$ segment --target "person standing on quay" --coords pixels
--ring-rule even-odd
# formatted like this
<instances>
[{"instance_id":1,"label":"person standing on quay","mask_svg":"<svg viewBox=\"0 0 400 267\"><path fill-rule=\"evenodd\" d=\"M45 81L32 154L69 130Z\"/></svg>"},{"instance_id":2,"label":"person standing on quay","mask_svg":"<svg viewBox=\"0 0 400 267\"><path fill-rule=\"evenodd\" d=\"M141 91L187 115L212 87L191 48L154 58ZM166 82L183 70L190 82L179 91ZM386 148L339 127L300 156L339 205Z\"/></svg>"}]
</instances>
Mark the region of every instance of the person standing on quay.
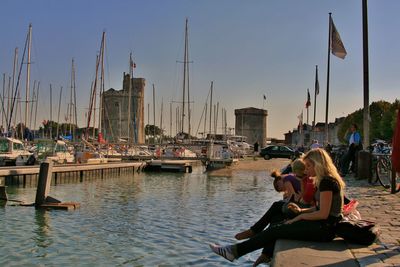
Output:
<instances>
[{"instance_id":1,"label":"person standing on quay","mask_svg":"<svg viewBox=\"0 0 400 267\"><path fill-rule=\"evenodd\" d=\"M255 161L255 158L258 154L259 146L258 141L256 141L253 146L254 146L254 156L253 157Z\"/></svg>"},{"instance_id":2,"label":"person standing on quay","mask_svg":"<svg viewBox=\"0 0 400 267\"><path fill-rule=\"evenodd\" d=\"M346 136L347 141L348 139L349 148L348 146L348 151L343 160L343 163L341 171L341 175L345 176L348 172L350 163L351 163L351 170L356 176L357 174L357 153L362 149L361 136L359 132L357 130L357 126L356 124L352 124L350 128L350 132Z\"/></svg>"}]
</instances>

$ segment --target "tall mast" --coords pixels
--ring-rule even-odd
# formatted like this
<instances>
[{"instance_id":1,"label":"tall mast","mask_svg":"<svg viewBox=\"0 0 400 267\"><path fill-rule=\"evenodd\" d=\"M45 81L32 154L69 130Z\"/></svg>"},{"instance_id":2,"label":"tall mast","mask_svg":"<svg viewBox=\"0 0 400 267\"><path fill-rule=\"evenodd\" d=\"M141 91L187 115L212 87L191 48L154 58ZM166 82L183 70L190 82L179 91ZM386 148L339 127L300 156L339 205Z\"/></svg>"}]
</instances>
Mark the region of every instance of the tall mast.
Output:
<instances>
[{"instance_id":1,"label":"tall mast","mask_svg":"<svg viewBox=\"0 0 400 267\"><path fill-rule=\"evenodd\" d=\"M92 114L93 106L94 102L95 104L96 91L97 81L98 71L99 61L99 57L97 54L96 59L96 72L94 81L91 86L91 90L90 103L89 105L87 126L85 136L86 140L88 138L90 123Z\"/></svg>"},{"instance_id":2,"label":"tall mast","mask_svg":"<svg viewBox=\"0 0 400 267\"><path fill-rule=\"evenodd\" d=\"M61 87L60 90L59 101L58 110L57 125L56 135L56 139L58 139L59 135L59 127L60 121L59 123L60 119L60 113L61 103L62 93L63 87Z\"/></svg>"},{"instance_id":3,"label":"tall mast","mask_svg":"<svg viewBox=\"0 0 400 267\"><path fill-rule=\"evenodd\" d=\"M1 117L2 117L1 125L5 124L4 123L4 117L6 116L5 109L5 85L6 75L7 74L3 73L3 92L1 96L2 100L2 113L3 113Z\"/></svg>"},{"instance_id":4,"label":"tall mast","mask_svg":"<svg viewBox=\"0 0 400 267\"><path fill-rule=\"evenodd\" d=\"M133 72L132 69L132 53L130 53L129 70L129 76L128 95L128 142L130 145L132 140L131 137L130 131L131 125L131 113L132 107L131 109L132 103L131 105L132 91L132 78L131 73Z\"/></svg>"},{"instance_id":5,"label":"tall mast","mask_svg":"<svg viewBox=\"0 0 400 267\"><path fill-rule=\"evenodd\" d=\"M33 111L34 105L36 97L36 80L34 80L33 90L32 95L32 104L30 108L30 113L32 117ZM29 128L32 129L32 118L29 121Z\"/></svg>"},{"instance_id":6,"label":"tall mast","mask_svg":"<svg viewBox=\"0 0 400 267\"><path fill-rule=\"evenodd\" d=\"M184 132L184 128L185 110L185 103L186 99L185 98L186 88L187 62L187 45L188 38L187 40L188 28L188 20L186 17L185 26L185 40L184 55L184 59L183 63L184 65L183 82L183 86L182 105L182 110L181 129L182 134Z\"/></svg>"},{"instance_id":7,"label":"tall mast","mask_svg":"<svg viewBox=\"0 0 400 267\"><path fill-rule=\"evenodd\" d=\"M100 58L101 62L100 84L99 101L99 117L98 132L100 133L102 130L102 116L104 119L104 113L103 100L102 96L104 92L104 61L105 41L105 33L104 31L102 35L101 50L100 49L101 53L100 55L102 57Z\"/></svg>"},{"instance_id":8,"label":"tall mast","mask_svg":"<svg viewBox=\"0 0 400 267\"><path fill-rule=\"evenodd\" d=\"M11 95L9 91L8 98L8 104L7 113L7 117L8 119L10 115L11 117L11 104L12 98L14 94L15 77L18 66L18 49L16 46L14 53L13 70L12 82L11 89ZM9 126L7 122L7 133L9 129L8 128Z\"/></svg>"},{"instance_id":9,"label":"tall mast","mask_svg":"<svg viewBox=\"0 0 400 267\"><path fill-rule=\"evenodd\" d=\"M68 116L69 126L69 133L72 134L72 114L73 96L73 66L74 60L72 59L71 75L70 88L70 99L68 107L69 107L67 112Z\"/></svg>"},{"instance_id":10,"label":"tall mast","mask_svg":"<svg viewBox=\"0 0 400 267\"><path fill-rule=\"evenodd\" d=\"M188 28L187 23L188 25L188 21L186 18L186 27L185 42L186 56L185 61L187 72L187 92L188 110L188 135L190 139L191 133L191 118L190 99L190 89L189 85L190 85L189 81L190 77L189 72L189 45L188 40L189 42L188 35Z\"/></svg>"},{"instance_id":11,"label":"tall mast","mask_svg":"<svg viewBox=\"0 0 400 267\"><path fill-rule=\"evenodd\" d=\"M156 122L155 124L156 119L155 112L155 87L153 83L153 144L155 144L155 140L156 130L155 126L156 128Z\"/></svg>"},{"instance_id":12,"label":"tall mast","mask_svg":"<svg viewBox=\"0 0 400 267\"><path fill-rule=\"evenodd\" d=\"M30 77L31 51L31 40L32 28L32 24L29 25L28 38L28 44L27 67L26 86L25 106L25 118L24 127L27 127L27 123L29 119L29 113L28 115L29 107L29 99L30 91L29 93L30 81Z\"/></svg>"},{"instance_id":13,"label":"tall mast","mask_svg":"<svg viewBox=\"0 0 400 267\"><path fill-rule=\"evenodd\" d=\"M160 143L159 141L160 145L162 142L162 138L163 134L162 130L163 116L162 117L163 113L163 99L162 97L161 105L160 120L160 132L161 130L160 137Z\"/></svg>"},{"instance_id":14,"label":"tall mast","mask_svg":"<svg viewBox=\"0 0 400 267\"><path fill-rule=\"evenodd\" d=\"M52 86L50 83L50 115L49 130L49 137L51 140L52 136Z\"/></svg>"},{"instance_id":15,"label":"tall mast","mask_svg":"<svg viewBox=\"0 0 400 267\"><path fill-rule=\"evenodd\" d=\"M35 106L35 111L34 124L34 128L36 127L37 113L38 104L39 96L40 82L38 82L37 90ZM35 131L34 132L35 134Z\"/></svg>"},{"instance_id":16,"label":"tall mast","mask_svg":"<svg viewBox=\"0 0 400 267\"><path fill-rule=\"evenodd\" d=\"M76 138L76 127L78 126L77 121L77 112L76 91L75 74L75 68L73 65L74 81L74 93L73 91L74 97L74 119L75 117L74 124L73 139L75 142Z\"/></svg>"},{"instance_id":17,"label":"tall mast","mask_svg":"<svg viewBox=\"0 0 400 267\"><path fill-rule=\"evenodd\" d=\"M172 103L170 103L170 132L169 130L170 134L169 134L171 138L172 136Z\"/></svg>"},{"instance_id":18,"label":"tall mast","mask_svg":"<svg viewBox=\"0 0 400 267\"><path fill-rule=\"evenodd\" d=\"M213 88L213 81L211 81L210 96L210 114L209 129L209 133L211 136L212 127L211 129L212 125L212 109L213 105L212 104Z\"/></svg>"}]
</instances>

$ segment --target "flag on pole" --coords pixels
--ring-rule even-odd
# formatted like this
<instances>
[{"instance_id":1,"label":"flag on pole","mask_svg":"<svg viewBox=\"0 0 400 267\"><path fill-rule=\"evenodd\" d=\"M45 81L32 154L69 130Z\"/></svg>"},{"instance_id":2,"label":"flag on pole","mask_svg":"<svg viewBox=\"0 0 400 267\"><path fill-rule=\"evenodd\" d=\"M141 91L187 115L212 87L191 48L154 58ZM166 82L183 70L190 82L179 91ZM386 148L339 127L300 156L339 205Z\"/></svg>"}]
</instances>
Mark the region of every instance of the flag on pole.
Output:
<instances>
[{"instance_id":1,"label":"flag on pole","mask_svg":"<svg viewBox=\"0 0 400 267\"><path fill-rule=\"evenodd\" d=\"M307 89L307 101L305 105L305 106L307 109L310 105L311 107L311 100L310 96L309 89Z\"/></svg>"},{"instance_id":2,"label":"flag on pole","mask_svg":"<svg viewBox=\"0 0 400 267\"><path fill-rule=\"evenodd\" d=\"M315 84L315 94L318 95L319 93L319 88L318 73L318 68L316 65L316 69Z\"/></svg>"},{"instance_id":3,"label":"flag on pole","mask_svg":"<svg viewBox=\"0 0 400 267\"><path fill-rule=\"evenodd\" d=\"M330 18L331 30L331 40L330 47L332 54L342 59L344 59L347 54L346 50L340 37L340 35L335 26L332 18Z\"/></svg>"}]
</instances>

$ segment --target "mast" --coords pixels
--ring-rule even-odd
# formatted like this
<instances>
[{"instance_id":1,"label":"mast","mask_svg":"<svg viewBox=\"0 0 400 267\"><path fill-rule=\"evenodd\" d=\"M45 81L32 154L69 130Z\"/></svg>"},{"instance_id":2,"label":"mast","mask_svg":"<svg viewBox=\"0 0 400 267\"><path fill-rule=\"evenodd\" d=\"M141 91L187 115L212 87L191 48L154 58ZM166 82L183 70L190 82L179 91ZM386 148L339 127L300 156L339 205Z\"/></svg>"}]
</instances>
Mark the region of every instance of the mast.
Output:
<instances>
[{"instance_id":1,"label":"mast","mask_svg":"<svg viewBox=\"0 0 400 267\"><path fill-rule=\"evenodd\" d=\"M34 105L34 104L36 97L36 80L34 80L33 90L32 95L32 104L30 108L30 113L32 117ZM29 121L29 128L32 129L32 118Z\"/></svg>"},{"instance_id":2,"label":"mast","mask_svg":"<svg viewBox=\"0 0 400 267\"><path fill-rule=\"evenodd\" d=\"M189 83L190 85L189 64L189 51L188 44L189 46L188 39L188 21L186 18L186 28L185 33L186 31L185 38L185 44L186 54L185 63L187 71L187 92L188 110L188 136L190 140L191 132L191 118L190 99L190 88Z\"/></svg>"},{"instance_id":3,"label":"mast","mask_svg":"<svg viewBox=\"0 0 400 267\"><path fill-rule=\"evenodd\" d=\"M70 88L70 99L67 114L68 114L69 128L69 133L72 134L72 114L73 90L73 66L74 60L72 59L71 75Z\"/></svg>"},{"instance_id":4,"label":"mast","mask_svg":"<svg viewBox=\"0 0 400 267\"><path fill-rule=\"evenodd\" d=\"M2 110L3 112L2 117L1 121L2 119L1 125L5 124L4 123L4 119L5 115L6 115L4 111L5 111L4 102L5 104L5 81L6 77L5 79L6 74L4 72L3 74L3 93L1 97L2 99Z\"/></svg>"},{"instance_id":5,"label":"mast","mask_svg":"<svg viewBox=\"0 0 400 267\"><path fill-rule=\"evenodd\" d=\"M170 125L169 134L171 138L172 136L172 103L170 103Z\"/></svg>"},{"instance_id":6,"label":"mast","mask_svg":"<svg viewBox=\"0 0 400 267\"><path fill-rule=\"evenodd\" d=\"M131 112L132 108L131 107L132 89L132 82L131 78L132 69L131 71L132 59L132 53L130 53L129 71L129 77L128 94L128 144L131 144L131 136L130 132L131 124Z\"/></svg>"},{"instance_id":7,"label":"mast","mask_svg":"<svg viewBox=\"0 0 400 267\"><path fill-rule=\"evenodd\" d=\"M155 87L153 83L153 142L155 145L155 140L156 130L155 126L156 128L155 119L156 121L155 117L156 119L155 110Z\"/></svg>"},{"instance_id":8,"label":"mast","mask_svg":"<svg viewBox=\"0 0 400 267\"><path fill-rule=\"evenodd\" d=\"M59 128L60 112L61 104L62 92L63 88L61 85L60 92L59 101L58 110L57 125L56 135L56 139L58 140L59 134Z\"/></svg>"},{"instance_id":9,"label":"mast","mask_svg":"<svg viewBox=\"0 0 400 267\"><path fill-rule=\"evenodd\" d=\"M36 127L37 113L38 102L39 96L40 82L38 82L37 91L36 97L35 110L34 124L34 128ZM35 129L34 132L35 133ZM35 134L33 135L35 136Z\"/></svg>"},{"instance_id":10,"label":"mast","mask_svg":"<svg viewBox=\"0 0 400 267\"><path fill-rule=\"evenodd\" d=\"M27 127L27 123L29 119L29 113L28 115L29 107L29 101L30 89L30 77L31 51L31 41L32 35L31 37L32 31L32 24L29 24L28 39L28 46L27 63L27 67L26 86L25 105L25 116L24 127Z\"/></svg>"},{"instance_id":11,"label":"mast","mask_svg":"<svg viewBox=\"0 0 400 267\"><path fill-rule=\"evenodd\" d=\"M105 41L105 34L104 30L102 36L100 60L101 60L100 86L99 99L99 118L98 129L98 133L102 132L102 116L104 119L104 113L103 100L102 96L104 92L104 61Z\"/></svg>"},{"instance_id":12,"label":"mast","mask_svg":"<svg viewBox=\"0 0 400 267\"><path fill-rule=\"evenodd\" d=\"M11 117L11 104L12 98L14 94L15 77L18 66L18 47L16 47L14 51L13 71L12 80L11 91L11 95L9 91L8 96L8 104L7 113L7 117L8 119L10 115ZM7 133L9 129L8 128L11 125L7 125L7 129Z\"/></svg>"},{"instance_id":13,"label":"mast","mask_svg":"<svg viewBox=\"0 0 400 267\"><path fill-rule=\"evenodd\" d=\"M183 82L183 86L182 105L182 114L181 131L182 133L184 132L184 128L185 110L185 98L186 88L187 62L187 44L188 38L187 40L188 26L188 20L186 17L185 26L185 40L184 55L184 59L183 63L184 65Z\"/></svg>"},{"instance_id":14,"label":"mast","mask_svg":"<svg viewBox=\"0 0 400 267\"><path fill-rule=\"evenodd\" d=\"M163 113L163 99L162 97L161 105L160 120L160 132L161 130L160 135L160 143L159 141L160 145L162 142L162 138L163 134L162 130L163 116L162 117Z\"/></svg>"},{"instance_id":15,"label":"mast","mask_svg":"<svg viewBox=\"0 0 400 267\"><path fill-rule=\"evenodd\" d=\"M97 84L97 80L99 61L99 55L96 55L96 68L95 77L94 81L91 86L91 93L89 106L88 115L87 127L86 129L85 138L88 139L90 123L92 114L93 105L95 102L96 88Z\"/></svg>"},{"instance_id":16,"label":"mast","mask_svg":"<svg viewBox=\"0 0 400 267\"><path fill-rule=\"evenodd\" d=\"M212 125L211 127L212 123L212 109L213 105L212 104L213 88L213 81L211 81L210 96L210 113L209 128L209 133L211 136L212 127L211 129Z\"/></svg>"},{"instance_id":17,"label":"mast","mask_svg":"<svg viewBox=\"0 0 400 267\"><path fill-rule=\"evenodd\" d=\"M73 138L74 142L76 139L76 127L78 126L77 123L77 107L76 102L77 104L76 99L76 90L75 73L75 68L73 65L73 70L74 76L73 74L74 80L74 93L73 91L74 95L74 113L75 119L74 123Z\"/></svg>"},{"instance_id":18,"label":"mast","mask_svg":"<svg viewBox=\"0 0 400 267\"><path fill-rule=\"evenodd\" d=\"M52 86L50 83L50 115L49 130L49 137L51 140L52 136Z\"/></svg>"}]
</instances>

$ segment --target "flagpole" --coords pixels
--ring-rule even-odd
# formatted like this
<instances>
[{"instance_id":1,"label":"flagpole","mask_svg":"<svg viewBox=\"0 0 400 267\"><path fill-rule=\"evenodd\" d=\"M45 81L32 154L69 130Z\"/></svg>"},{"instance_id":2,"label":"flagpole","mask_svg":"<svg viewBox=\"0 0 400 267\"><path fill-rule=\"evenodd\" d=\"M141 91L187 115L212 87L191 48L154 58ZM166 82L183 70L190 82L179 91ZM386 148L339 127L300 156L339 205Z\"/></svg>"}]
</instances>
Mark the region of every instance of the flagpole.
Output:
<instances>
[{"instance_id":1,"label":"flagpole","mask_svg":"<svg viewBox=\"0 0 400 267\"><path fill-rule=\"evenodd\" d=\"M330 11L329 16L329 25L328 44L328 52L327 71L327 85L326 102L325 121L325 145L328 144L329 139L328 132L328 119L329 101L329 87L330 69L330 55L331 33L332 29L331 28L331 15L332 13Z\"/></svg>"},{"instance_id":2,"label":"flagpole","mask_svg":"<svg viewBox=\"0 0 400 267\"><path fill-rule=\"evenodd\" d=\"M312 127L312 131L314 132L316 121L316 102L317 90L316 85L317 81L318 65L316 65L316 79L315 83L314 98L314 112Z\"/></svg>"},{"instance_id":3,"label":"flagpole","mask_svg":"<svg viewBox=\"0 0 400 267\"><path fill-rule=\"evenodd\" d=\"M309 120L309 103L306 108L307 108L307 128L308 130ZM309 96L309 92L308 90L308 94Z\"/></svg>"},{"instance_id":4,"label":"flagpole","mask_svg":"<svg viewBox=\"0 0 400 267\"><path fill-rule=\"evenodd\" d=\"M363 27L363 84L363 91L364 95L363 104L364 104L363 111L363 123L364 145L365 150L370 144L369 139L370 126L369 116L369 68L368 45L368 19L367 4L367 0L362 0L362 11L363 17L362 15Z\"/></svg>"}]
</instances>

